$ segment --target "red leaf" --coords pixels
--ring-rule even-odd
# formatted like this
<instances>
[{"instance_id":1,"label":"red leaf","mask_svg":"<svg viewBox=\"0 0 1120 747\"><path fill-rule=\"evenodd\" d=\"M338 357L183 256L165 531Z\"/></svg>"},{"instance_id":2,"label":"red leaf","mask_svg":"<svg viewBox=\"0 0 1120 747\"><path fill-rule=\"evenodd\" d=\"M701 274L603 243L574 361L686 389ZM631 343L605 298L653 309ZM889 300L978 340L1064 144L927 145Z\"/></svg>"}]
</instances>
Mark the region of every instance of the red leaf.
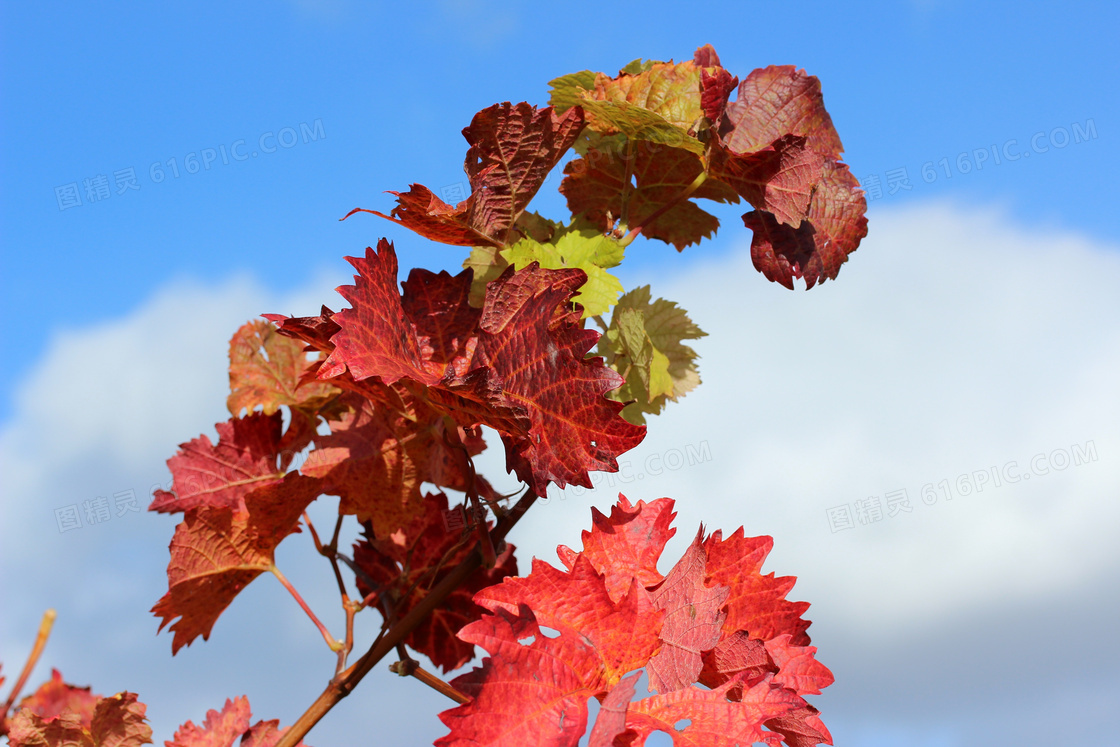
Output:
<instances>
[{"instance_id":1,"label":"red leaf","mask_svg":"<svg viewBox=\"0 0 1120 747\"><path fill-rule=\"evenodd\" d=\"M592 506L593 529L582 533L583 555L604 578L605 586L612 601L619 602L635 578L641 586L648 588L658 585L664 578L657 570L657 562L667 542L677 531L669 526L677 514L672 509L674 501L668 498L660 498L648 503L640 501L634 506L620 493L618 502L613 507L609 518ZM579 554L564 546L559 546L558 551L561 560L571 571Z\"/></svg>"},{"instance_id":2,"label":"red leaf","mask_svg":"<svg viewBox=\"0 0 1120 747\"><path fill-rule=\"evenodd\" d=\"M745 155L735 154L717 146L713 148L711 174L727 183L759 210L769 211L779 222L797 227L807 215L810 203L826 164L825 157L808 147L806 138L792 135L780 138L767 148Z\"/></svg>"},{"instance_id":3,"label":"red leaf","mask_svg":"<svg viewBox=\"0 0 1120 747\"><path fill-rule=\"evenodd\" d=\"M512 266L489 285L480 324L482 330L474 357L476 364L490 367L502 380L502 402L524 406L532 426L527 437L502 434L507 447L507 461L538 494L543 495L549 481L562 488L569 484L591 487L588 470L617 471L617 456L642 442L646 427L632 425L618 415L624 404L607 399L603 394L622 385L623 379L599 358L583 358L599 338L599 333L581 328L577 313L568 312L566 305L587 276L580 270L542 270L534 263L515 273Z\"/></svg>"},{"instance_id":4,"label":"red leaf","mask_svg":"<svg viewBox=\"0 0 1120 747\"><path fill-rule=\"evenodd\" d=\"M359 574L357 578L358 589L365 596L375 591L368 581L376 583L381 593L391 600L394 614L399 619L423 599L429 589L440 581L473 550L473 542L462 542L463 532L450 529L446 520L448 505L446 496L441 493L424 496L425 512L398 533L387 539L376 539L370 530L354 545L353 558L368 579ZM512 546L508 544L493 569L477 569L408 635L404 642L446 672L462 667L474 657L474 646L457 638L455 633L464 626L478 619L484 610L472 601L474 593L518 572Z\"/></svg>"},{"instance_id":5,"label":"red leaf","mask_svg":"<svg viewBox=\"0 0 1120 747\"><path fill-rule=\"evenodd\" d=\"M753 231L751 254L755 267L769 279L793 289L792 279L804 277L807 289L827 279L835 279L842 265L867 233L866 200L845 163L825 163L819 182L813 191L804 221L796 228L780 223L770 212L756 211L744 215L744 224Z\"/></svg>"},{"instance_id":6,"label":"red leaf","mask_svg":"<svg viewBox=\"0 0 1120 747\"><path fill-rule=\"evenodd\" d=\"M271 415L282 405L305 410L314 414L322 403L338 392L335 388L321 382L311 381L304 383L305 375L309 367L302 345L286 336L280 335L276 327L269 322L256 320L246 323L234 334L230 342L230 394L227 400L227 407L235 418L244 408L251 413L259 404L264 414Z\"/></svg>"},{"instance_id":7,"label":"red leaf","mask_svg":"<svg viewBox=\"0 0 1120 747\"><path fill-rule=\"evenodd\" d=\"M778 736L763 730L763 724L786 715L803 706L805 702L791 691L772 686L765 680L744 691L740 701L728 701L727 692L737 684L734 680L712 690L690 687L632 702L627 713L627 727L638 734L636 745L641 745L654 730L669 733L675 746L738 747L764 741L772 745ZM686 719L689 724L678 731L675 725Z\"/></svg>"},{"instance_id":8,"label":"red leaf","mask_svg":"<svg viewBox=\"0 0 1120 747\"><path fill-rule=\"evenodd\" d=\"M623 679L611 689L601 704L600 710L595 723L589 735L588 747L613 747L616 738L628 736L634 732L628 732L626 724L627 708L635 692L637 681L640 677L640 673L635 673Z\"/></svg>"},{"instance_id":9,"label":"red leaf","mask_svg":"<svg viewBox=\"0 0 1120 747\"><path fill-rule=\"evenodd\" d=\"M83 747L137 747L151 743L151 730L145 719L146 706L138 701L135 693L122 692L110 697L98 699L88 723L70 710L51 720L45 720L30 709L22 709L12 718L8 735L11 747L52 747L56 745Z\"/></svg>"},{"instance_id":10,"label":"red leaf","mask_svg":"<svg viewBox=\"0 0 1120 747\"><path fill-rule=\"evenodd\" d=\"M205 505L188 510L183 521L177 527L170 546L171 558L168 568L169 590L151 610L161 619L160 630L177 618L170 628L174 635L172 646L173 654L200 635L206 640L219 616L243 588L260 574L272 568L274 549L288 534L298 531L297 522L301 513L320 491L319 481L299 474L289 474L283 481L254 491L244 497L244 509Z\"/></svg>"},{"instance_id":11,"label":"red leaf","mask_svg":"<svg viewBox=\"0 0 1120 747\"><path fill-rule=\"evenodd\" d=\"M808 645L809 637L805 631L811 623L800 618L810 604L803 602L791 602L784 599L796 581L795 577L775 577L773 573L762 575L761 568L773 544L772 538L766 536L746 538L742 526L724 541L719 529L708 537L704 544L708 559L705 580L709 585L726 585L732 589L727 602L727 616L723 628L726 636L741 630L749 633L750 637L766 641L783 634L791 634L791 643L797 646Z\"/></svg>"},{"instance_id":12,"label":"red leaf","mask_svg":"<svg viewBox=\"0 0 1120 747\"><path fill-rule=\"evenodd\" d=\"M731 91L740 83L738 77L732 76L725 68L719 67L715 71L701 70L701 106L708 120L714 123L718 122L726 108Z\"/></svg>"},{"instance_id":13,"label":"red leaf","mask_svg":"<svg viewBox=\"0 0 1120 747\"><path fill-rule=\"evenodd\" d=\"M738 153L749 153L762 150L786 135L805 136L811 149L834 161L840 158L843 148L830 116L825 108L819 79L789 65L756 69L739 85L736 101L727 105L719 135L722 146Z\"/></svg>"},{"instance_id":14,"label":"red leaf","mask_svg":"<svg viewBox=\"0 0 1120 747\"><path fill-rule=\"evenodd\" d=\"M698 680L702 667L701 653L715 647L720 639L721 629L725 616L720 610L731 591L727 586L706 587L704 583L706 557L701 541L703 533L702 527L696 538L662 583L653 593L654 604L666 613L660 636L662 647L650 660L648 666L651 688L662 694L687 687Z\"/></svg>"},{"instance_id":15,"label":"red leaf","mask_svg":"<svg viewBox=\"0 0 1120 747\"><path fill-rule=\"evenodd\" d=\"M785 634L766 641L765 646L766 650L778 669L774 683L795 691L800 695L819 694L821 690L834 682L834 677L830 670L815 659L816 647L790 645L791 635Z\"/></svg>"},{"instance_id":16,"label":"red leaf","mask_svg":"<svg viewBox=\"0 0 1120 747\"><path fill-rule=\"evenodd\" d=\"M491 612L459 632L463 641L483 646L490 654L480 666L451 684L473 700L440 716L452 733L437 742L440 747L475 745L576 745L586 723L586 700L594 695L604 705L589 744L616 747L640 747L654 730L669 733L676 745L729 747L757 742L804 747L831 739L815 711L799 696L829 683L831 674L812 659L814 648L791 645L788 632L763 642L731 627L732 613L737 621L754 618L773 621L784 605L802 609L770 593L775 579L758 573L770 547L769 538L743 539L741 529L725 542L718 531L703 541L703 529L665 580L647 590L633 574L656 574L656 560L670 535L671 499L633 506L622 496L609 519L598 513L583 554L561 547L567 573L535 559L527 578L509 578L476 594L475 601ZM619 601L607 594L607 578L597 572L591 559L609 563L614 548L620 551L615 578L630 578L630 587ZM670 691L630 703L636 669L645 666L654 685ZM545 637L541 625L559 634ZM708 689L694 685L697 676ZM753 602L760 610L743 609Z\"/></svg>"},{"instance_id":17,"label":"red leaf","mask_svg":"<svg viewBox=\"0 0 1120 747\"><path fill-rule=\"evenodd\" d=\"M471 307L468 302L473 273L469 268L453 277L445 272L436 274L420 269L413 269L404 283L401 301L403 311L414 324L418 335L422 357L430 372L442 376L449 365L458 377L467 373L477 340L478 326L481 310Z\"/></svg>"},{"instance_id":18,"label":"red leaf","mask_svg":"<svg viewBox=\"0 0 1120 747\"><path fill-rule=\"evenodd\" d=\"M577 106L558 116L551 107L538 109L525 102L515 105L505 102L480 111L462 132L470 145L464 166L472 187L471 204L471 224L483 227L483 233L505 243L510 229L534 196L547 176L574 142L584 125L583 112Z\"/></svg>"},{"instance_id":19,"label":"red leaf","mask_svg":"<svg viewBox=\"0 0 1120 747\"><path fill-rule=\"evenodd\" d=\"M543 636L531 612L523 607L517 614L501 610L467 626L458 634L464 641L484 648L492 655L484 659L482 666L452 680L451 685L473 699L469 702L440 714L440 718L452 733L435 741L436 747L574 747L586 729L588 700L598 689L598 681L590 685L584 679L595 670L597 657L591 645L567 633L553 639Z\"/></svg>"},{"instance_id":20,"label":"red leaf","mask_svg":"<svg viewBox=\"0 0 1120 747\"><path fill-rule=\"evenodd\" d=\"M376 210L356 208L346 215L344 219L357 212L367 212L388 219L433 241L454 246L471 246L480 245L501 246L500 242L486 234L483 226L472 225L470 215L473 196L453 207L444 202L423 185L412 183L408 192L387 191L397 197L397 205L388 216Z\"/></svg>"},{"instance_id":21,"label":"red leaf","mask_svg":"<svg viewBox=\"0 0 1120 747\"><path fill-rule=\"evenodd\" d=\"M195 725L192 721L188 721L179 727L171 741L164 742L166 747L231 747L237 743L241 747L273 747L287 730L278 728L278 720L261 720L250 727L250 705L247 697L241 696L233 699L228 699L220 712L212 709L207 712L206 719L201 727Z\"/></svg>"},{"instance_id":22,"label":"red leaf","mask_svg":"<svg viewBox=\"0 0 1120 747\"><path fill-rule=\"evenodd\" d=\"M646 429L632 425L618 415L623 405L602 395L624 382L601 358L584 359L600 335L584 328L571 297L587 278L581 270L543 270L533 263L518 272L512 267L489 285L475 334L467 333L465 324L476 316L472 312L419 299L404 303L395 290L396 260L392 245L382 239L377 252L369 249L364 259L352 259L359 272L354 285L340 289L355 307L332 315L342 328L330 340L335 346L317 376L391 404L401 399L400 392L373 388L364 380L376 378L379 385L396 383L454 418L460 426L487 425L499 430L506 444L508 466L542 495L549 483L591 486L588 470L617 471L616 456L640 443ZM414 274L411 288L429 281L454 291L465 307L466 275L454 278Z\"/></svg>"},{"instance_id":23,"label":"red leaf","mask_svg":"<svg viewBox=\"0 0 1120 747\"><path fill-rule=\"evenodd\" d=\"M330 341L331 337L341 329L333 317L333 312L323 304L319 317L287 317L276 314L263 314L262 316L278 325L279 334L295 339L301 340L308 344L306 350L317 350L330 353L334 349L334 345Z\"/></svg>"},{"instance_id":24,"label":"red leaf","mask_svg":"<svg viewBox=\"0 0 1120 747\"><path fill-rule=\"evenodd\" d=\"M558 116L551 107L538 109L525 102L514 105L507 102L481 110L463 132L469 144L465 167L472 189L471 195L454 207L446 204L424 186L413 184L407 193L390 192L398 197L398 203L389 216L374 210L357 209L350 212L369 212L394 221L432 240L456 246L490 245L499 247L509 243L511 229L549 173L572 144L584 126L583 113L577 106Z\"/></svg>"},{"instance_id":25,"label":"red leaf","mask_svg":"<svg viewBox=\"0 0 1120 747\"><path fill-rule=\"evenodd\" d=\"M179 451L167 461L173 477L173 491L156 490L148 510L160 512L178 512L204 506L244 510L244 498L252 491L278 484L284 477L277 465L276 455L280 450L282 415L275 411L271 416L258 413L216 424L219 440L216 446L204 435L181 445Z\"/></svg>"},{"instance_id":26,"label":"red leaf","mask_svg":"<svg viewBox=\"0 0 1120 747\"><path fill-rule=\"evenodd\" d=\"M703 667L697 681L710 688L715 688L734 678L749 687L768 674L777 672L778 668L771 659L764 642L750 638L744 631L738 631L722 639L716 647L703 654ZM729 698L738 699L741 695L741 687L737 685L729 691Z\"/></svg>"},{"instance_id":27,"label":"red leaf","mask_svg":"<svg viewBox=\"0 0 1120 747\"><path fill-rule=\"evenodd\" d=\"M635 151L631 168L636 185L624 190L627 161L622 155L590 150L585 158L574 160L566 166L560 190L566 197L569 209L574 213L583 213L588 220L605 231L612 227L613 220L623 215L623 192L627 194L628 226L641 226L643 235L670 243L680 250L711 235L718 229L719 221L690 200L680 202L648 223L650 217L686 189L704 170L700 157L687 150L654 143L641 142ZM735 190L721 181L709 179L691 196L727 203L739 202Z\"/></svg>"},{"instance_id":28,"label":"red leaf","mask_svg":"<svg viewBox=\"0 0 1120 747\"><path fill-rule=\"evenodd\" d=\"M65 682L60 672L52 667L51 679L43 684L33 693L21 699L18 705L19 709L27 708L44 721L51 721L68 710L86 729L90 726L95 706L103 696L92 694L90 687L78 687Z\"/></svg>"},{"instance_id":29,"label":"red leaf","mask_svg":"<svg viewBox=\"0 0 1120 747\"><path fill-rule=\"evenodd\" d=\"M196 726L190 719L179 727L171 740L165 743L165 747L226 747L234 744L248 729L251 715L248 697L241 696L233 699L228 699L220 712L212 709L207 711L206 718L202 726Z\"/></svg>"},{"instance_id":30,"label":"red leaf","mask_svg":"<svg viewBox=\"0 0 1120 747\"><path fill-rule=\"evenodd\" d=\"M644 665L658 648L664 612L656 608L648 592L634 582L626 596L616 604L610 599L602 578L585 559L578 559L570 572L561 571L542 561L534 559L531 573L526 577L507 578L501 584L484 589L475 595L475 602L493 612L502 609L514 613L523 605L528 607L539 624L582 639L596 654L593 670L582 673L585 683L603 681L608 688L620 681L623 675Z\"/></svg>"},{"instance_id":31,"label":"red leaf","mask_svg":"<svg viewBox=\"0 0 1120 747\"><path fill-rule=\"evenodd\" d=\"M390 241L380 239L377 251L367 247L365 258L347 257L348 261L358 270L354 285L338 287L338 291L353 307L333 314L333 320L342 327L330 340L336 347L318 372L321 379L339 376L348 369L357 381L376 375L386 385L406 377L430 384L439 378L425 371L415 327L405 315L397 285L397 260Z\"/></svg>"}]
</instances>

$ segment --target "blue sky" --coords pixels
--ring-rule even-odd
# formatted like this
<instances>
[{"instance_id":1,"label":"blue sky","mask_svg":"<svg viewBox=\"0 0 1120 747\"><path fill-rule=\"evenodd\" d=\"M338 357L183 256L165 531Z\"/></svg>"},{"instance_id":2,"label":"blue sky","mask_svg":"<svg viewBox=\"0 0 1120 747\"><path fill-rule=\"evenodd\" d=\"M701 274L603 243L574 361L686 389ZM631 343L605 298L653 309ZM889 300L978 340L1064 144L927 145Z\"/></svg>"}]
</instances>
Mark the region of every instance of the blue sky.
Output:
<instances>
[{"instance_id":1,"label":"blue sky","mask_svg":"<svg viewBox=\"0 0 1120 747\"><path fill-rule=\"evenodd\" d=\"M143 505L176 446L223 420L226 341L240 322L262 311L305 315L342 302L330 289L349 279L344 260L385 235L395 242L402 268L458 269L466 251L432 244L371 215L339 221L353 206L389 210L393 191L421 182L437 192L464 183L462 130L478 110L500 101L546 103L548 79L584 68L612 73L634 58L685 59L707 42L740 77L765 64L795 64L818 76L853 172L871 191L869 237L833 281L804 294L768 284L750 266L740 207L715 211L724 224L717 239L679 254L660 242L636 241L619 273L627 289L645 283L689 309L711 336L698 342L704 385L653 423L632 464L649 465L672 451L711 456L660 476L557 495L518 528L523 570L531 554L553 561L556 543L577 546L593 505L607 511L621 487L633 498L677 497L680 530L665 557L678 557L696 524L775 536L772 571L800 576L793 598L812 601L810 633L838 682L815 700L839 745L908 747L1051 744L1057 730L1106 728L1107 703L1120 699L1115 635L1119 518L1120 261L1112 166L1120 162L1118 6L1110 3L706 3L687 14L680 3L632 4L441 2L424 5L294 1L275 4L0 5L0 295L8 338L0 375L0 607L0 657L7 673L18 667L43 608L57 606L60 620L35 683L53 666L98 692L139 691L160 739L228 697L248 692L256 715L289 723L319 691L326 672L321 640L282 592L258 581L219 620L212 636L175 656L147 610L166 588L168 518L131 512L63 535L56 527L55 508L133 489ZM375 723L384 744L425 744L445 732L433 715L448 703L380 671L309 736L312 745L352 744ZM958 475L1078 450L1097 458L965 500L923 505L920 488ZM332 582L305 547L285 542L277 561L317 610L334 610ZM827 510L908 488L914 512L832 532ZM552 179L533 205L548 216L565 214ZM485 475L502 478L500 447L483 456ZM110 196L91 200L84 183L102 175Z\"/></svg>"},{"instance_id":2,"label":"blue sky","mask_svg":"<svg viewBox=\"0 0 1120 747\"><path fill-rule=\"evenodd\" d=\"M28 322L10 324L0 414L9 412L11 388L36 360L53 332L88 325L132 310L168 279L186 277L212 281L247 270L273 288L290 289L310 270L341 267L341 258L387 234L403 253L402 266L455 267L459 253L425 243L370 215L337 223L355 205L387 209L393 199L381 192L417 182L436 188L462 182L462 130L475 111L500 100L546 103L548 79L583 68L613 72L633 58L685 59L700 44L712 42L728 68L741 75L766 64L797 64L818 77L855 175L880 177L883 206L950 195L964 201L1006 204L1026 224L1068 227L1107 238L1115 227L1111 171L1101 165L1120 162L1115 87L1120 71L1113 33L1120 15L1111 3L1065 5L963 2L707 4L703 13L684 13L678 4L649 3L604 13L602 2L565 4L444 2L416 6L338 1L267 4L84 6L53 4L6 5L3 11L0 215L4 315ZM630 252L630 263L681 263L663 244L651 245ZM90 203L83 181L105 175L112 196ZM76 183L83 204L61 210L56 188ZM887 172L905 168L912 188L889 194ZM560 215L563 204L551 186L542 192L539 209ZM726 250L727 240L690 249L683 261ZM119 193L115 173L132 168L139 188ZM746 234L735 212L726 211L724 237ZM309 130L289 148L277 147L275 132ZM992 147L1030 155L996 165ZM1054 128L1064 128L1071 142L1062 149L1048 143ZM187 173L188 154L200 162L212 151L209 168ZM243 162L222 154L240 139ZM1091 138L1074 144L1074 123ZM974 166L978 148L988 161Z\"/></svg>"}]
</instances>

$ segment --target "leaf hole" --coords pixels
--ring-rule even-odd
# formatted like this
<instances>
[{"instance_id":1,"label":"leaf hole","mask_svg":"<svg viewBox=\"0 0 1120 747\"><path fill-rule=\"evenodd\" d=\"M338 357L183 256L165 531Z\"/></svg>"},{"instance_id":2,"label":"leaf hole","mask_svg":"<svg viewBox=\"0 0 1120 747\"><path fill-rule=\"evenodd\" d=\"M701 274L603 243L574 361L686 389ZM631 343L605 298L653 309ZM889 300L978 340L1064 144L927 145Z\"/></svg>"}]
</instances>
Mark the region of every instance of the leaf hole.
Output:
<instances>
[{"instance_id":1,"label":"leaf hole","mask_svg":"<svg viewBox=\"0 0 1120 747\"><path fill-rule=\"evenodd\" d=\"M542 636L552 639L558 638L560 636L560 632L554 629L542 626L540 626L539 630Z\"/></svg>"},{"instance_id":2,"label":"leaf hole","mask_svg":"<svg viewBox=\"0 0 1120 747\"><path fill-rule=\"evenodd\" d=\"M691 719L685 719L678 720L674 725L674 729L678 731L682 731L686 728L691 725Z\"/></svg>"},{"instance_id":3,"label":"leaf hole","mask_svg":"<svg viewBox=\"0 0 1120 747\"><path fill-rule=\"evenodd\" d=\"M535 640L535 636L531 635L518 639L518 642L523 646L528 646L532 644Z\"/></svg>"}]
</instances>

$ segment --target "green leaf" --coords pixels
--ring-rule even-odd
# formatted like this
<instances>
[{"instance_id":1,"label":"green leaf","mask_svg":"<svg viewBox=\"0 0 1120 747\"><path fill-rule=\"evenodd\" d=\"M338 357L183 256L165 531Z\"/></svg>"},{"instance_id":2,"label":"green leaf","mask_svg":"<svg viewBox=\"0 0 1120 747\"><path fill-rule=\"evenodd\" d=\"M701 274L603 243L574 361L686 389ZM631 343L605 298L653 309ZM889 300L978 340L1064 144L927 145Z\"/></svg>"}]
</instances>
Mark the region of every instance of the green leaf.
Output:
<instances>
[{"instance_id":1,"label":"green leaf","mask_svg":"<svg viewBox=\"0 0 1120 747\"><path fill-rule=\"evenodd\" d=\"M583 317L596 316L607 312L616 302L623 289L620 281L605 270L619 265L623 257L623 247L615 240L591 230L579 230L569 227L548 243L541 243L529 238L524 238L499 254L507 264L513 264L519 270L535 261L544 269L579 268L587 274L587 280L573 300L583 306Z\"/></svg>"},{"instance_id":2,"label":"green leaf","mask_svg":"<svg viewBox=\"0 0 1120 747\"><path fill-rule=\"evenodd\" d=\"M468 301L469 305L476 308L481 308L484 302L487 283L499 277L510 263L501 255L498 248L490 246L474 246L462 266L473 271L473 278Z\"/></svg>"},{"instance_id":3,"label":"green leaf","mask_svg":"<svg viewBox=\"0 0 1120 747\"><path fill-rule=\"evenodd\" d=\"M659 114L637 105L626 102L605 101L583 98L578 102L593 118L591 124L597 131L605 133L621 133L634 140L642 140L685 149L699 155L704 152L705 145L695 138L689 135L687 131L667 120Z\"/></svg>"},{"instance_id":4,"label":"green leaf","mask_svg":"<svg viewBox=\"0 0 1120 747\"><path fill-rule=\"evenodd\" d=\"M658 414L669 400L675 401L700 383L695 351L683 344L684 340L706 336L675 303L661 299L651 302L649 285L627 292L619 299L607 331L600 339L597 351L611 367L624 376L626 384L608 395L622 402L633 400L622 412L623 416L635 424L644 424L644 414Z\"/></svg>"},{"instance_id":5,"label":"green leaf","mask_svg":"<svg viewBox=\"0 0 1120 747\"><path fill-rule=\"evenodd\" d=\"M651 60L642 61L640 57L632 61L620 70L620 75L637 75L648 71L658 64L664 64L659 61Z\"/></svg>"},{"instance_id":6,"label":"green leaf","mask_svg":"<svg viewBox=\"0 0 1120 747\"><path fill-rule=\"evenodd\" d=\"M597 73L585 70L553 79L549 84L551 88L550 104L558 114L562 114L568 109L574 106L581 105L580 94L583 90L587 90L594 87Z\"/></svg>"}]
</instances>

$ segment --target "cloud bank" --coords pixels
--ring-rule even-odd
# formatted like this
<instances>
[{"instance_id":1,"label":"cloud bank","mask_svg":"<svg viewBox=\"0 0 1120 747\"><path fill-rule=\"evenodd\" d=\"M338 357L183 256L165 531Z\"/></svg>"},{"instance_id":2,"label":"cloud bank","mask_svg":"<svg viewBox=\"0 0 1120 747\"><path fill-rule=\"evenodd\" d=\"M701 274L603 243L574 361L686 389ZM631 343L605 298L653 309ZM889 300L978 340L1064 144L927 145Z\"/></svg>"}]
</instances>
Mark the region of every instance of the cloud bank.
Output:
<instances>
[{"instance_id":1,"label":"cloud bank","mask_svg":"<svg viewBox=\"0 0 1120 747\"><path fill-rule=\"evenodd\" d=\"M834 281L797 294L768 283L752 268L745 246L721 264L693 263L626 280L680 303L711 336L698 341L703 386L650 423L649 435L619 475L597 475L597 489L559 491L528 515L514 535L523 569L532 554L554 562L557 543L577 546L592 504L606 511L620 490L632 499L676 498L679 529L665 560L678 556L698 524L776 538L766 570L800 577L792 597L812 601L810 634L839 681L816 700L839 745L1040 744L1059 728L1103 726L1102 704L1119 699L1120 681L1102 665L1120 652L1102 622L1116 617L1115 582L1119 577L1120 404L1116 383L1120 365L1120 250L1060 232L1027 231L997 212L941 204L872 214L871 234ZM251 586L216 625L213 636L170 659L170 637L155 637L156 620L146 612L163 592L171 519L116 508L113 495L134 490L143 509L151 485L168 480L164 461L178 445L224 419L226 342L238 324L264 310L307 315L332 300L339 278L315 281L294 297L278 298L243 277L217 287L171 284L119 322L59 334L17 393L14 414L0 429L4 519L0 523L0 579L5 593L0 655L9 671L20 666L43 608L57 606L60 622L33 685L55 664L72 680L106 694L129 688L147 702L157 738L237 694L248 693L256 715L289 724L318 693L331 672L330 656L304 616L269 578ZM434 713L450 705L416 683L378 672L310 734L312 745L347 743L375 728L382 744L421 744L445 733ZM277 560L329 625L341 623L328 570L299 537L284 544ZM115 507L111 520L60 533L54 509L103 496ZM502 479L501 445L481 457L482 472Z\"/></svg>"}]
</instances>

